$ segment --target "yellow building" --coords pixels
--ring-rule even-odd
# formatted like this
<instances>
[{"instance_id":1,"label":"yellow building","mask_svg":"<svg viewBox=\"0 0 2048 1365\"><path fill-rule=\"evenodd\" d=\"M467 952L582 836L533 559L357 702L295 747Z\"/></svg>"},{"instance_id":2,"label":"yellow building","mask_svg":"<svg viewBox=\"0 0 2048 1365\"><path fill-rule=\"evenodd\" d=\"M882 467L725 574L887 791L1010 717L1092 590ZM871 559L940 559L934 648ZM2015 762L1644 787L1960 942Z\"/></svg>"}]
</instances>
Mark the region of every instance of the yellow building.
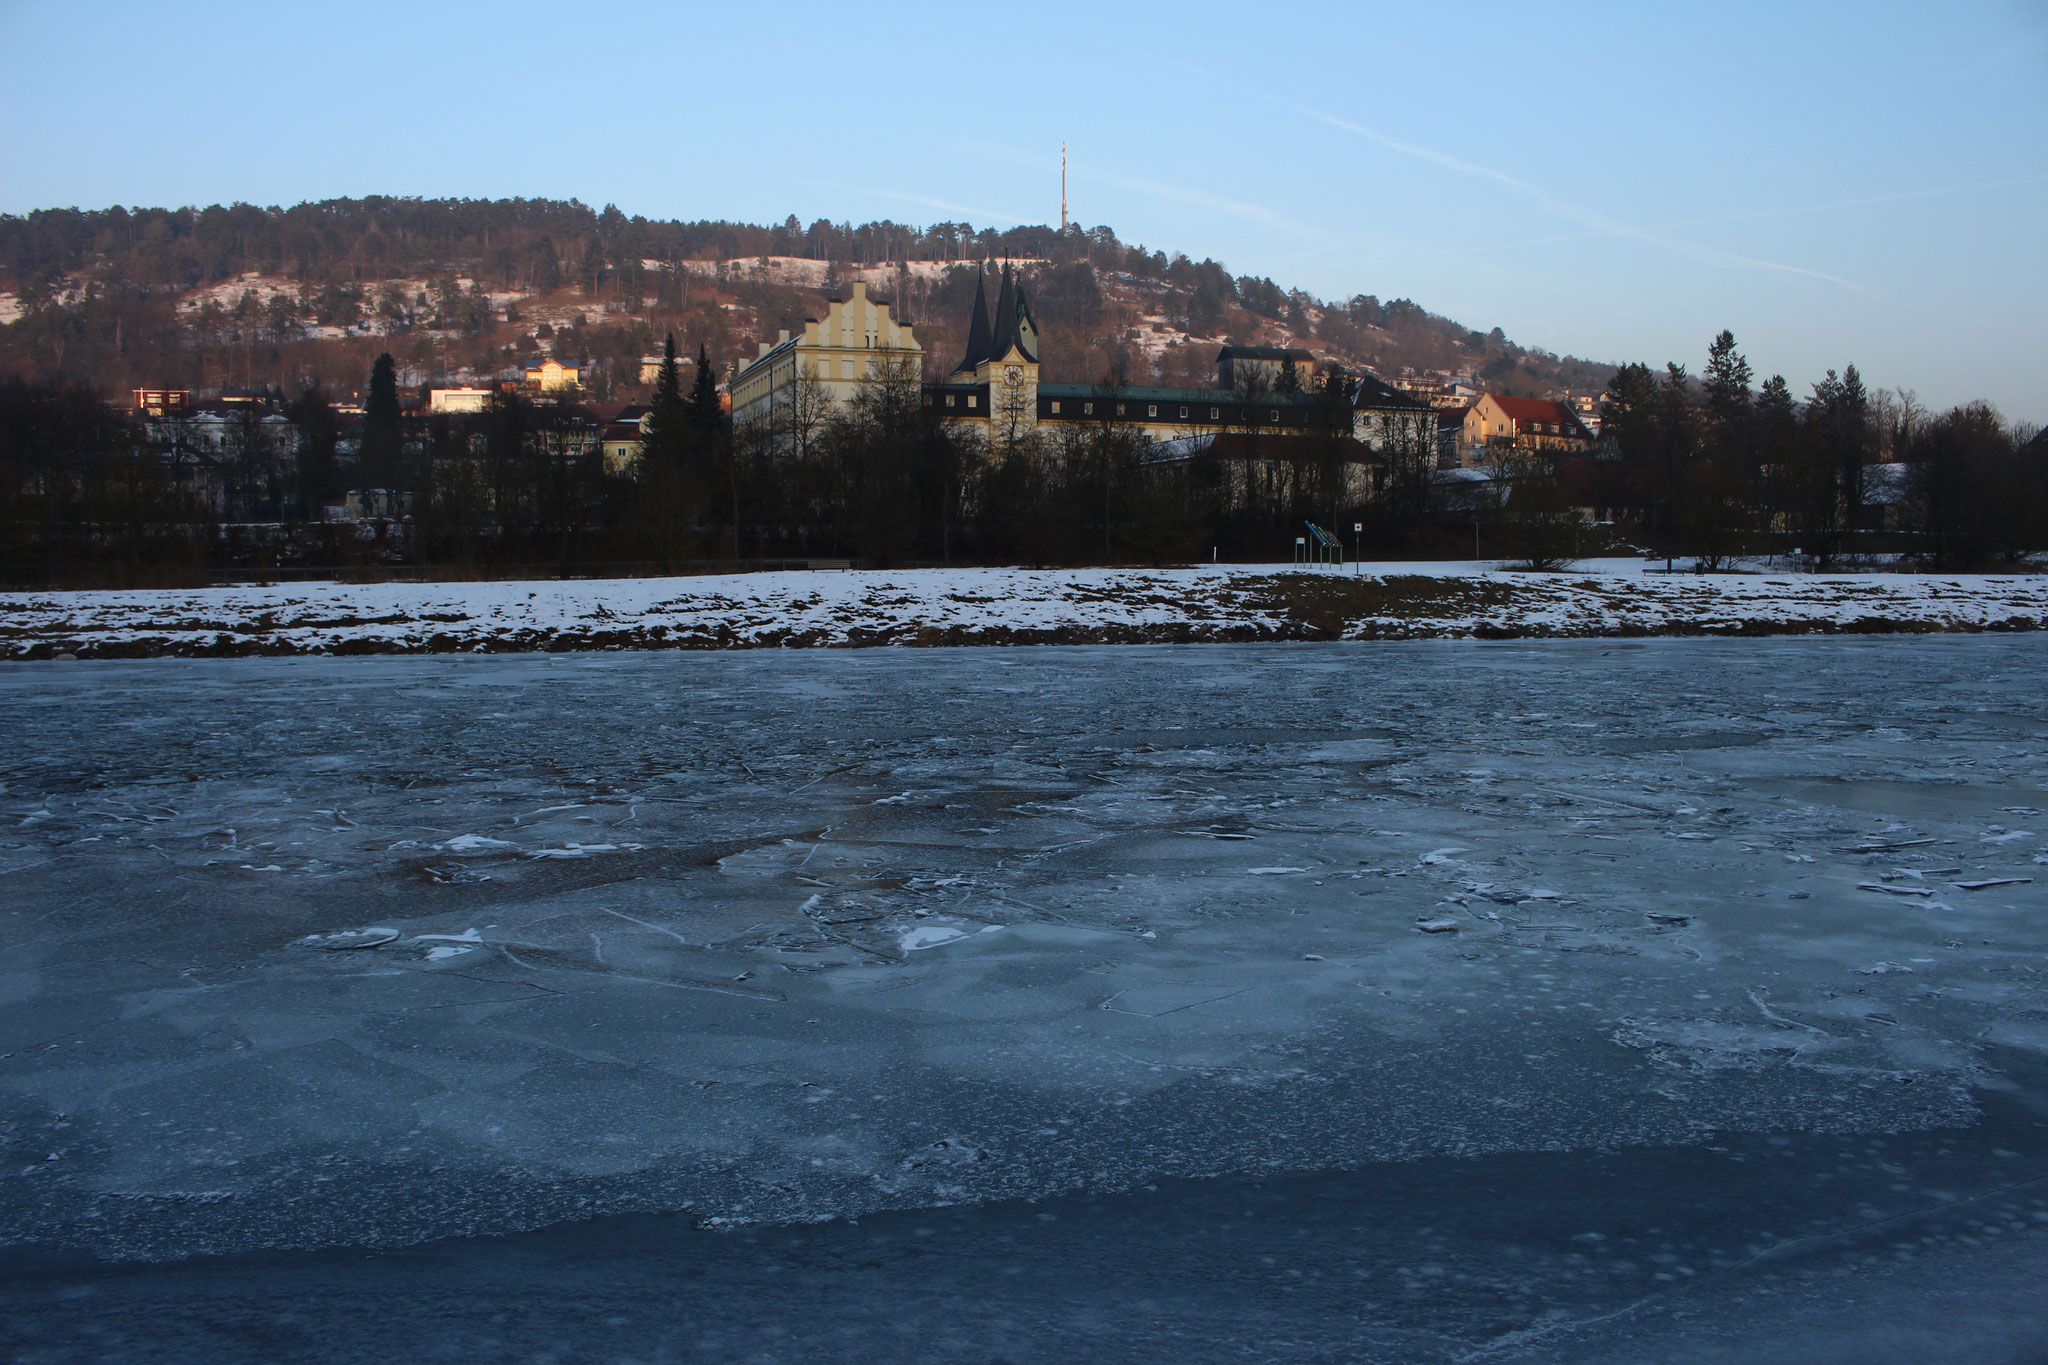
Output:
<instances>
[{"instance_id":1,"label":"yellow building","mask_svg":"<svg viewBox=\"0 0 2048 1365\"><path fill-rule=\"evenodd\" d=\"M554 392L578 387L580 380L580 365L565 365L553 357L547 357L538 362L526 365L523 370L525 386L545 392Z\"/></svg>"},{"instance_id":2,"label":"yellow building","mask_svg":"<svg viewBox=\"0 0 2048 1365\"><path fill-rule=\"evenodd\" d=\"M923 352L910 324L894 321L887 301L868 297L865 283L853 283L850 298L829 301L824 320L807 320L800 335L782 332L775 343L761 343L759 354L734 377L730 386L732 419L736 425L786 425L817 419L829 406L850 401L863 381L891 373L905 374L914 382L922 373Z\"/></svg>"},{"instance_id":3,"label":"yellow building","mask_svg":"<svg viewBox=\"0 0 2048 1365\"><path fill-rule=\"evenodd\" d=\"M966 352L946 384L975 387L979 394L969 394L970 402L985 394L988 412L970 420L986 420L992 437L1014 439L1034 430L1039 418L1039 330L1020 279L1005 262L998 284L995 316L991 323L979 280L970 325Z\"/></svg>"}]
</instances>

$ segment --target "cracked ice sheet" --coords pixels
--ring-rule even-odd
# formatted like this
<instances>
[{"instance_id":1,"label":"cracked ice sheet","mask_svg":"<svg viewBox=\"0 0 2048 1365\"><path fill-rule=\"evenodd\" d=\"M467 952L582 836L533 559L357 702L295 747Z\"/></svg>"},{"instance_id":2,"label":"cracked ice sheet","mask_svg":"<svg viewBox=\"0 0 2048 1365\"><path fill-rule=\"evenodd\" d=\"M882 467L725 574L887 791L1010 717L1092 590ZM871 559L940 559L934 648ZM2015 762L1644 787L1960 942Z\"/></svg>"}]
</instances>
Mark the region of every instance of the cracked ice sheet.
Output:
<instances>
[{"instance_id":1,"label":"cracked ice sheet","mask_svg":"<svg viewBox=\"0 0 2048 1365\"><path fill-rule=\"evenodd\" d=\"M2040 642L2017 639L1089 649L756 657L687 655L195 662L0 669L10 746L0 768L1 1110L0 1223L12 1238L147 1258L284 1246L399 1244L613 1212L686 1209L706 1221L810 1219L1256 1171L1313 1171L1430 1157L1715 1145L1724 1134L1926 1134L1975 1124L1981 1086L2011 1087L1985 1049L2040 1054L2040 885L1950 891L1943 906L1858 887L2032 876L2045 809ZM401 935L385 946L329 951L308 937L378 927Z\"/></svg>"}]
</instances>

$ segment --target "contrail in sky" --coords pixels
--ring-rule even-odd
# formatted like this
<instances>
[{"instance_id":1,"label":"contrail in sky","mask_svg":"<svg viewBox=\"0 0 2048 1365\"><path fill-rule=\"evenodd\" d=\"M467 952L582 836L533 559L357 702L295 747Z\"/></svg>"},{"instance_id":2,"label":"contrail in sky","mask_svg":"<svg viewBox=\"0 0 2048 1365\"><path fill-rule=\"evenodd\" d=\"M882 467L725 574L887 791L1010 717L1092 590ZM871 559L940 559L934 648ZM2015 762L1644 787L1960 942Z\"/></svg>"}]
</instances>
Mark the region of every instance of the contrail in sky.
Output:
<instances>
[{"instance_id":1,"label":"contrail in sky","mask_svg":"<svg viewBox=\"0 0 2048 1365\"><path fill-rule=\"evenodd\" d=\"M1216 196L1203 191L1154 181L1081 171L1080 178L1098 181L1129 190L1214 209L1303 235L1316 235L1313 229L1285 217L1262 205Z\"/></svg>"},{"instance_id":2,"label":"contrail in sky","mask_svg":"<svg viewBox=\"0 0 2048 1365\"><path fill-rule=\"evenodd\" d=\"M1821 280L1862 293L1870 292L1866 287L1849 280L1814 269L1730 252L1669 236L1655 230L1634 227L1606 215L1562 199L1536 185L1503 172L1432 149L1398 139L1334 115L1299 104L1289 105L1299 115L1328 125L1409 156L1419 158L1461 174L1491 180L1525 194L1555 214L1586 227L1595 234L1642 241L1709 263L1737 264Z\"/></svg>"},{"instance_id":3,"label":"contrail in sky","mask_svg":"<svg viewBox=\"0 0 2048 1365\"><path fill-rule=\"evenodd\" d=\"M1645 231L1656 232L1734 222L1751 221L1962 195L1996 189L2020 187L2048 182L2048 176L2033 175L1830 201L1691 218L1656 225ZM1444 254L1461 255L1593 238L1608 235L1602 231L1546 235L1450 249Z\"/></svg>"},{"instance_id":4,"label":"contrail in sky","mask_svg":"<svg viewBox=\"0 0 2048 1365\"><path fill-rule=\"evenodd\" d=\"M1025 218L928 197L885 190L868 186L826 184L824 187L895 200L993 222L1019 224L1029 221Z\"/></svg>"}]
</instances>

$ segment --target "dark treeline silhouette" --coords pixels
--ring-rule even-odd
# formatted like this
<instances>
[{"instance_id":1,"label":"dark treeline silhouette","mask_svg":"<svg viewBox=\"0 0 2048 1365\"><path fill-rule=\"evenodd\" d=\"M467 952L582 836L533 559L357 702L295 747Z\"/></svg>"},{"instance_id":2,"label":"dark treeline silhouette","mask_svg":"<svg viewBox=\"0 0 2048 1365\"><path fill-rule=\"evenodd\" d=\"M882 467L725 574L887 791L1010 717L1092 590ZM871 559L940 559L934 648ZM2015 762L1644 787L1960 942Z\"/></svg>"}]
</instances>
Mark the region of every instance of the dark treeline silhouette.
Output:
<instances>
[{"instance_id":1,"label":"dark treeline silhouette","mask_svg":"<svg viewBox=\"0 0 2048 1365\"><path fill-rule=\"evenodd\" d=\"M257 398L191 424L138 417L77 385L0 380L0 571L15 582L189 582L217 570L354 569L646 573L735 561L845 559L880 565L947 563L1104 564L1283 559L1311 520L1373 556L1481 553L1548 568L1603 550L1632 546L1717 569L1739 556L1797 550L1825 569L1864 555L1907 555L1943 568L2009 565L2048 546L2048 440L2011 428L1982 403L1931 415L1906 393L1870 393L1854 366L1828 375L1800 402L1780 376L1759 384L1725 331L1697 379L1680 366L1625 365L1608 392L1600 441L1589 451L1486 446L1479 467L1446 472L1430 443L1383 444L1363 459L1341 377L1317 392L1305 435L1223 432L1203 451L1154 444L1116 420L1011 432L942 422L910 367L872 377L849 403L811 405L803 394L772 423L735 427L722 416L713 356L682 360L671 335L637 444L606 452L595 415L580 405L501 391L481 413L406 415L387 354L372 365L361 415L344 424L320 389ZM1097 391L1111 401L1123 390L1110 374Z\"/></svg>"},{"instance_id":2,"label":"dark treeline silhouette","mask_svg":"<svg viewBox=\"0 0 2048 1365\"><path fill-rule=\"evenodd\" d=\"M1383 509L1345 491L1337 453L1351 418L1338 393L1327 406L1328 432L1296 438L1247 437L1235 462L1167 459L1136 428L1114 421L1000 441L938 419L912 369L880 375L808 422L736 429L722 416L711 356L681 362L671 337L633 461L608 460L586 409L501 391L481 413L406 417L395 412L387 356L373 366L365 413L345 428L317 390L211 417L210 445L180 445L180 423L134 417L79 389L13 380L0 384L0 485L6 489L0 571L16 582L135 584L199 580L210 570L395 569L661 572L736 560L841 559L880 565L955 563L1103 564L1283 556L1306 518L1371 517L1381 541L1396 527Z\"/></svg>"},{"instance_id":3,"label":"dark treeline silhouette","mask_svg":"<svg viewBox=\"0 0 2048 1365\"><path fill-rule=\"evenodd\" d=\"M1757 384L1731 333L1724 331L1710 345L1706 369L1697 379L1681 365L1628 364L1617 370L1603 403L1601 441L1582 455L1500 451L1503 531L1519 541L1525 558L1550 562L1566 556L1588 520L1613 524L1635 544L1713 571L1737 556L1796 550L1819 568L1835 567L1854 555L1909 554L1931 565L1960 568L2014 563L2048 546L2048 445L1981 402L1931 416L1907 391L1871 393L1853 365L1826 374L1802 403L1781 375Z\"/></svg>"}]
</instances>

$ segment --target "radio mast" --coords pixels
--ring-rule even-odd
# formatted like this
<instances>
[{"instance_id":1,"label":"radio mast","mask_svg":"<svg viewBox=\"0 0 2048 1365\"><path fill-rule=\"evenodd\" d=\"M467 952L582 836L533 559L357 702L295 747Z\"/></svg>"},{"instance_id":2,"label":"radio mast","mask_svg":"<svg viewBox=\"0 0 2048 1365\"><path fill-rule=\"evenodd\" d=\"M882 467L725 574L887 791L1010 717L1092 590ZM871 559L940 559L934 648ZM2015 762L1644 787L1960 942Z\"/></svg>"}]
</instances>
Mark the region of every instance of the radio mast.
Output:
<instances>
[{"instance_id":1,"label":"radio mast","mask_svg":"<svg viewBox=\"0 0 2048 1365\"><path fill-rule=\"evenodd\" d=\"M1063 140L1061 156L1061 232L1063 236L1068 225L1067 178L1067 147Z\"/></svg>"}]
</instances>

